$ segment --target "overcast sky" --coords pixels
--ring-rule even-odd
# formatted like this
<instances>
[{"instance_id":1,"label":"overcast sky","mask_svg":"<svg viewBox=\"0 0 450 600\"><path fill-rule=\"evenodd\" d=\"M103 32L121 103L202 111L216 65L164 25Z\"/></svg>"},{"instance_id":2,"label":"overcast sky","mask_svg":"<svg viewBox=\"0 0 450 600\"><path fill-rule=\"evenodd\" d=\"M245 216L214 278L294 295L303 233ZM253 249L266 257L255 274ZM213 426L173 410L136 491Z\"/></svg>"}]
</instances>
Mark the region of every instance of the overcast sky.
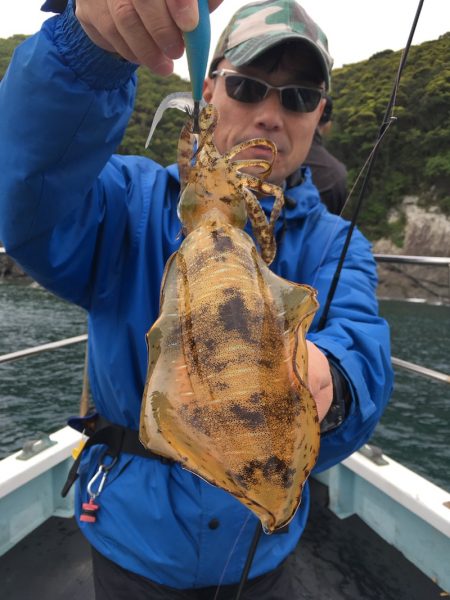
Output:
<instances>
[{"instance_id":1,"label":"overcast sky","mask_svg":"<svg viewBox=\"0 0 450 600\"><path fill-rule=\"evenodd\" d=\"M304 0L300 2L328 36L329 46L336 67L366 59L375 53L387 49L398 50L404 47L420 0ZM5 38L17 33L32 34L49 15L39 11L44 0L16 0L12 2L0 0L0 37ZM425 0L412 44L435 39L450 29L450 0ZM212 14L211 19L213 48L222 30L235 10L249 1L247 0L224 0L223 4ZM184 77L188 78L186 62L183 58L176 62L175 72Z\"/></svg>"}]
</instances>

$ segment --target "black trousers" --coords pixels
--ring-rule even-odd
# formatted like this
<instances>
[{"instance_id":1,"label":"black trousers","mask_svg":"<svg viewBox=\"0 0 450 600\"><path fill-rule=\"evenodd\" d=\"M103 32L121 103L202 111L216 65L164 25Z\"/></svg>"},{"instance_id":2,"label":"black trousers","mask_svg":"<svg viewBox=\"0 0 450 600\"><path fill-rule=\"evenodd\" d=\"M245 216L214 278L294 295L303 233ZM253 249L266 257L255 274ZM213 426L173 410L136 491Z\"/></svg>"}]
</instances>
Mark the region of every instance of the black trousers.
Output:
<instances>
[{"instance_id":1,"label":"black trousers","mask_svg":"<svg viewBox=\"0 0 450 600\"><path fill-rule=\"evenodd\" d=\"M216 587L181 590L156 583L144 577L126 570L108 559L92 548L93 569L96 600L234 600L239 585L223 585L218 592ZM241 600L302 600L298 582L294 576L292 562L288 559L274 571L253 579L247 582L241 596Z\"/></svg>"}]
</instances>

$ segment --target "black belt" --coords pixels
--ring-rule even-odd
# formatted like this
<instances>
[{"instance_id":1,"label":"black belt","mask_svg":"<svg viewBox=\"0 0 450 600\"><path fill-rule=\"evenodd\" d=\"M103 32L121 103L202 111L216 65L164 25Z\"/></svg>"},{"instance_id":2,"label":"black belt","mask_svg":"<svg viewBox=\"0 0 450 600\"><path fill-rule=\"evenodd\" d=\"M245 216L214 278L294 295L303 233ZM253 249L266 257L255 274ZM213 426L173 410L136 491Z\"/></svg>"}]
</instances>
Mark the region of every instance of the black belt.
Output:
<instances>
[{"instance_id":1,"label":"black belt","mask_svg":"<svg viewBox=\"0 0 450 600\"><path fill-rule=\"evenodd\" d=\"M148 458L157 459L166 465L174 461L154 453L144 447L139 439L139 432L126 427L114 424L109 421L100 415L96 414L83 419L73 419L76 423L74 428L79 430L78 423L82 422L84 427L83 432L88 438L82 449L71 468L66 481L61 492L62 497L66 496L71 487L78 477L78 469L82 454L86 450L92 446L102 444L108 446L105 455L111 456L113 460L122 452Z\"/></svg>"},{"instance_id":2,"label":"black belt","mask_svg":"<svg viewBox=\"0 0 450 600\"><path fill-rule=\"evenodd\" d=\"M94 445L103 444L108 447L102 457L107 455L111 457L113 461L122 452L131 454L147 458L156 459L165 464L171 464L175 461L156 454L145 448L139 440L139 432L125 427L114 424L109 421L100 415L95 414L90 417L76 418L69 420L69 424L79 431L81 426L83 433L89 437L71 468L60 495L65 497L78 477L78 468L82 454L85 450ZM289 529L289 523L274 533L279 534L288 533Z\"/></svg>"}]
</instances>

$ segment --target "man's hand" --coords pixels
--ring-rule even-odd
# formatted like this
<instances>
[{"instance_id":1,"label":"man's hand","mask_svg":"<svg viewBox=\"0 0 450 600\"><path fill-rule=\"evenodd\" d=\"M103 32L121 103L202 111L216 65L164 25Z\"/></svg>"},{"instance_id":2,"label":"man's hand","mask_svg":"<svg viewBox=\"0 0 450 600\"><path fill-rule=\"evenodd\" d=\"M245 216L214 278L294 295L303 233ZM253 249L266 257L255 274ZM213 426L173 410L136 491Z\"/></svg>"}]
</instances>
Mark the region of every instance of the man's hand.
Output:
<instances>
[{"instance_id":1,"label":"man's hand","mask_svg":"<svg viewBox=\"0 0 450 600\"><path fill-rule=\"evenodd\" d=\"M308 358L308 384L317 406L319 421L321 421L327 413L331 404L333 395L333 391L331 375L328 360L322 351L314 344L307 340Z\"/></svg>"},{"instance_id":2,"label":"man's hand","mask_svg":"<svg viewBox=\"0 0 450 600\"><path fill-rule=\"evenodd\" d=\"M182 33L193 30L198 24L198 0L76 0L76 15L85 32L96 45L107 51L118 54L129 61L147 66L153 72L160 75L169 75L173 70L173 60L182 56L184 49ZM221 4L222 0L209 0L210 12Z\"/></svg>"}]
</instances>

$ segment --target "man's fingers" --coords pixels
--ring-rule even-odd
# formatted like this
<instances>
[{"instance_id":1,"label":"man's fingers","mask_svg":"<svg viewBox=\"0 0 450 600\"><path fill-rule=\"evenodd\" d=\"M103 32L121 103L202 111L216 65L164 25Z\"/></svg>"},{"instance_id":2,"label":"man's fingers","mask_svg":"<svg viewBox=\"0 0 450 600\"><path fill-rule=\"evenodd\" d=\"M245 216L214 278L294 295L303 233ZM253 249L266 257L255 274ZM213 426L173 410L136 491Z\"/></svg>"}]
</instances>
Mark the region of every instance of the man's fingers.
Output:
<instances>
[{"instance_id":1,"label":"man's fingers","mask_svg":"<svg viewBox=\"0 0 450 600\"><path fill-rule=\"evenodd\" d=\"M198 8L198 0L167 0L167 8L175 24L181 31L186 32L192 31L197 26L199 17Z\"/></svg>"},{"instance_id":2,"label":"man's fingers","mask_svg":"<svg viewBox=\"0 0 450 600\"><path fill-rule=\"evenodd\" d=\"M135 62L146 65L154 72L161 75L169 75L173 70L173 63L161 50L155 42L145 27L133 4L128 0L108 0L112 19L119 36L114 38L114 43L118 53L128 59L128 51L125 55L126 49L121 41L122 39L130 50L132 55L136 57ZM112 37L110 33L107 37L109 42Z\"/></svg>"},{"instance_id":3,"label":"man's fingers","mask_svg":"<svg viewBox=\"0 0 450 600\"><path fill-rule=\"evenodd\" d=\"M184 45L181 32L172 18L164 0L153 0L150 2L147 0L134 0L134 6L146 30L156 45L158 50L171 59L180 58L184 50Z\"/></svg>"},{"instance_id":4,"label":"man's fingers","mask_svg":"<svg viewBox=\"0 0 450 600\"><path fill-rule=\"evenodd\" d=\"M173 59L179 58L183 54L184 44L182 33L194 29L198 22L198 0L95 0L77 0L76 15L86 33L96 45L110 52L116 53L132 62L145 65L154 72L161 75L167 75L173 72ZM209 7L211 11L220 4L222 0L210 0Z\"/></svg>"},{"instance_id":5,"label":"man's fingers","mask_svg":"<svg viewBox=\"0 0 450 600\"><path fill-rule=\"evenodd\" d=\"M198 0L167 0L167 6L173 20L176 25L181 31L186 32L192 31L197 26L199 17L198 6ZM209 12L213 12L222 2L224 0L208 0Z\"/></svg>"},{"instance_id":6,"label":"man's fingers","mask_svg":"<svg viewBox=\"0 0 450 600\"><path fill-rule=\"evenodd\" d=\"M130 62L138 63L138 59L118 31L114 23L109 14L105 14L104 18L98 21L100 26L96 27L90 19L83 6L77 3L76 14L77 18L85 31L93 42L95 44L107 51L118 54Z\"/></svg>"},{"instance_id":7,"label":"man's fingers","mask_svg":"<svg viewBox=\"0 0 450 600\"><path fill-rule=\"evenodd\" d=\"M332 401L333 392L331 375L328 360L321 350L308 340L306 341L308 352L308 385L316 403L320 422L328 411Z\"/></svg>"},{"instance_id":8,"label":"man's fingers","mask_svg":"<svg viewBox=\"0 0 450 600\"><path fill-rule=\"evenodd\" d=\"M314 394L314 398L318 414L319 422L321 422L328 412L332 401L332 385L322 388Z\"/></svg>"}]
</instances>

